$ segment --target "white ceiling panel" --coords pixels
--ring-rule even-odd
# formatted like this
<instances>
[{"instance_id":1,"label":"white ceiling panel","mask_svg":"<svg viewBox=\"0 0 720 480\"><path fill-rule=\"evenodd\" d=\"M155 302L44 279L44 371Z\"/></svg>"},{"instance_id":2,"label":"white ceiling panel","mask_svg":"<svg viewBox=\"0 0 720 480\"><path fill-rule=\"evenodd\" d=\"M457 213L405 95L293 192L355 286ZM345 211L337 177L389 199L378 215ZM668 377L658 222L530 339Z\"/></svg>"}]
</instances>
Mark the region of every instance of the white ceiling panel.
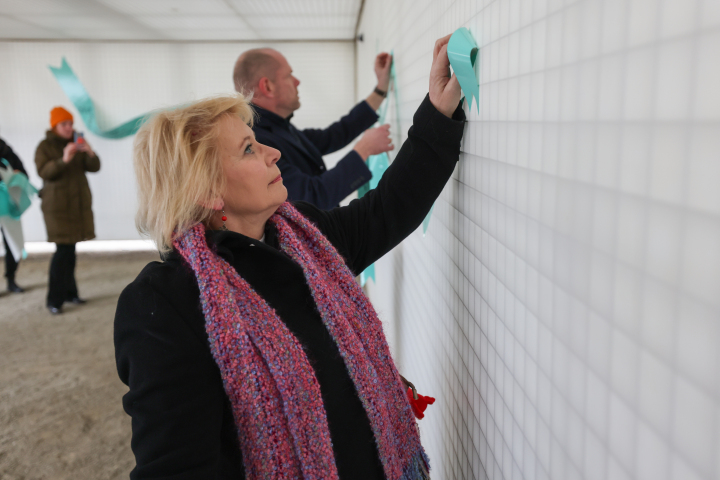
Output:
<instances>
[{"instance_id":1,"label":"white ceiling panel","mask_svg":"<svg viewBox=\"0 0 720 480\"><path fill-rule=\"evenodd\" d=\"M319 30L310 28L304 29L281 28L277 29L269 29L261 30L264 39L283 40L308 40L317 39L328 40L339 39L348 40L353 38L353 33L348 34L347 29L327 29Z\"/></svg>"},{"instance_id":2,"label":"white ceiling panel","mask_svg":"<svg viewBox=\"0 0 720 480\"><path fill-rule=\"evenodd\" d=\"M230 4L242 15L349 15L353 15L357 18L361 2L360 0L229 0Z\"/></svg>"},{"instance_id":3,"label":"white ceiling panel","mask_svg":"<svg viewBox=\"0 0 720 480\"><path fill-rule=\"evenodd\" d=\"M249 29L248 25L241 18L234 16L144 16L136 18L140 21L150 27L158 29L202 29L206 30L219 29Z\"/></svg>"},{"instance_id":4,"label":"white ceiling panel","mask_svg":"<svg viewBox=\"0 0 720 480\"><path fill-rule=\"evenodd\" d=\"M76 1L72 0L68 1L64 0L0 0L0 14L16 15L17 14L37 14L41 15L56 14L81 14L88 9L83 7L83 5Z\"/></svg>"},{"instance_id":5,"label":"white ceiling panel","mask_svg":"<svg viewBox=\"0 0 720 480\"><path fill-rule=\"evenodd\" d=\"M151 34L133 29L115 28L97 28L89 27L87 28L76 28L65 30L66 38L74 39L93 40L154 40L158 38L156 34Z\"/></svg>"},{"instance_id":6,"label":"white ceiling panel","mask_svg":"<svg viewBox=\"0 0 720 480\"><path fill-rule=\"evenodd\" d=\"M224 40L231 41L246 40L259 40L260 38L252 30L244 29L201 29L197 30L179 29L170 29L161 31L168 37L177 40L188 40L201 41Z\"/></svg>"},{"instance_id":7,"label":"white ceiling panel","mask_svg":"<svg viewBox=\"0 0 720 480\"><path fill-rule=\"evenodd\" d=\"M246 21L258 31L263 32L267 30L286 29L307 29L322 30L329 29L343 31L343 37L349 35L350 39L354 34L354 30L356 19L350 16L284 16L277 15L273 16L249 16L245 17Z\"/></svg>"},{"instance_id":8,"label":"white ceiling panel","mask_svg":"<svg viewBox=\"0 0 720 480\"><path fill-rule=\"evenodd\" d=\"M90 15L75 15L57 14L55 15L17 15L16 18L36 26L64 31L76 29L116 29L125 26L125 22L121 19L108 16Z\"/></svg>"},{"instance_id":9,"label":"white ceiling panel","mask_svg":"<svg viewBox=\"0 0 720 480\"><path fill-rule=\"evenodd\" d=\"M126 40L176 40L180 41L215 40L305 40L309 39L352 40L362 0L0 0L0 39L27 39Z\"/></svg>"},{"instance_id":10,"label":"white ceiling panel","mask_svg":"<svg viewBox=\"0 0 720 480\"><path fill-rule=\"evenodd\" d=\"M207 15L235 15L235 12L226 3L221 0L125 0L121 1L115 0L96 0L117 11L133 16L156 15L188 15L192 14Z\"/></svg>"},{"instance_id":11,"label":"white ceiling panel","mask_svg":"<svg viewBox=\"0 0 720 480\"><path fill-rule=\"evenodd\" d=\"M35 38L44 39L49 39L56 38L59 32L54 32L50 30L35 26L23 21L8 17L0 16L0 31L5 38L24 38L31 39Z\"/></svg>"}]
</instances>

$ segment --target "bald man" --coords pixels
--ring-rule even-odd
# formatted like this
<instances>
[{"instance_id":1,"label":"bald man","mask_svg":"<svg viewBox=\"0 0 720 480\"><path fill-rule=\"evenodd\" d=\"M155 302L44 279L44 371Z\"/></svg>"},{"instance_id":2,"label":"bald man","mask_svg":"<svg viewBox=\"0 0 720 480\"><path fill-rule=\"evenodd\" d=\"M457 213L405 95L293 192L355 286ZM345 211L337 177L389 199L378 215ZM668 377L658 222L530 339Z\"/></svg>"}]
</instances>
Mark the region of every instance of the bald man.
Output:
<instances>
[{"instance_id":1,"label":"bald man","mask_svg":"<svg viewBox=\"0 0 720 480\"><path fill-rule=\"evenodd\" d=\"M376 112L387 93L390 76L391 56L386 53L379 54L375 61L375 72L378 80L377 87L366 99L358 104L345 116L325 129L297 129L290 121L293 114L300 106L298 91L299 80L293 75L292 69L284 56L275 50L266 48L249 50L240 55L235 65L233 77L236 91L247 95L252 94L252 103L259 117L253 127L257 141L277 149L282 153L278 163L288 194L288 200L309 202L322 209L336 208L340 201L371 179L372 175L365 163L369 156L392 150L393 146L389 137L389 125L366 130L378 120ZM343 157L334 168L328 170L321 156L337 151L368 130L356 144L353 150Z\"/></svg>"}]
</instances>

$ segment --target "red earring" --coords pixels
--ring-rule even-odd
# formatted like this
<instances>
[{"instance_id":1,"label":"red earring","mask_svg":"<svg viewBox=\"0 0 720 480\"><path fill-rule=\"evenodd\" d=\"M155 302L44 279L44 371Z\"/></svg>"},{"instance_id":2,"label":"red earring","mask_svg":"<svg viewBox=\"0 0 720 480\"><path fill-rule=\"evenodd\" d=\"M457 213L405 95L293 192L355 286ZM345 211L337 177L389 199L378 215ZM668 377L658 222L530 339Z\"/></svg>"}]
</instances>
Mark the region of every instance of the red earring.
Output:
<instances>
[{"instance_id":1,"label":"red earring","mask_svg":"<svg viewBox=\"0 0 720 480\"><path fill-rule=\"evenodd\" d=\"M224 212L224 208L222 211L223 215L222 215L221 219L223 222L223 224L221 228L223 231L227 231L228 230L225 224L226 220L227 222L227 217Z\"/></svg>"}]
</instances>

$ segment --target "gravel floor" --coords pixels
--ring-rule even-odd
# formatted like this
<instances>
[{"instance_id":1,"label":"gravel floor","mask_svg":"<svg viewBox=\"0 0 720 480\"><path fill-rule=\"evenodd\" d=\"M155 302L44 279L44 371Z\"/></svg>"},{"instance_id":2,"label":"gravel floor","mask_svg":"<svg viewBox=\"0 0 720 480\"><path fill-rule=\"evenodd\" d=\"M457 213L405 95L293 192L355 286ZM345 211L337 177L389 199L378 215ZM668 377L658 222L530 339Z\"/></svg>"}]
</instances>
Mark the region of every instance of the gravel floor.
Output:
<instances>
[{"instance_id":1,"label":"gravel floor","mask_svg":"<svg viewBox=\"0 0 720 480\"><path fill-rule=\"evenodd\" d=\"M127 389L116 376L112 338L112 325L117 299L121 291L149 261L157 259L157 254L145 253L120 254L82 254L78 256L76 275L81 296L89 301L84 306L66 305L64 315L52 316L45 308L46 285L49 262L49 256L29 258L20 265L17 282L28 290L22 294L0 293L0 480L33 479L127 479L134 462L130 446L130 418L122 411L121 398ZM0 288L5 288L3 277Z\"/></svg>"}]
</instances>

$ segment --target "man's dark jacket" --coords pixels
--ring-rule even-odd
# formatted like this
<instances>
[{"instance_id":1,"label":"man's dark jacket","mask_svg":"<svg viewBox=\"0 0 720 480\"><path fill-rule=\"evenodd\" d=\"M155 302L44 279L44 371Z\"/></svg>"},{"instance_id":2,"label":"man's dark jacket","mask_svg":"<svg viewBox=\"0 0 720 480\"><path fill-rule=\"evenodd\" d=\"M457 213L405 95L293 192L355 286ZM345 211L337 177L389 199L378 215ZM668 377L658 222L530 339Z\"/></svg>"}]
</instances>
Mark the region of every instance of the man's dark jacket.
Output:
<instances>
[{"instance_id":1,"label":"man's dark jacket","mask_svg":"<svg viewBox=\"0 0 720 480\"><path fill-rule=\"evenodd\" d=\"M20 159L6 142L2 139L0 139L0 159L4 158L7 160L13 170L18 170L27 176L27 173Z\"/></svg>"},{"instance_id":2,"label":"man's dark jacket","mask_svg":"<svg viewBox=\"0 0 720 480\"><path fill-rule=\"evenodd\" d=\"M306 201L324 210L336 207L341 200L370 180L372 176L364 161L357 152L351 151L340 160L336 166L328 170L323 160L322 156L336 151L344 147L377 121L378 117L366 101L362 101L345 116L325 129L297 129L290 121L274 113L254 105L258 118L253 127L257 141L277 149L281 152L281 158L277 165L281 171L284 184L288 191L288 201Z\"/></svg>"},{"instance_id":3,"label":"man's dark jacket","mask_svg":"<svg viewBox=\"0 0 720 480\"><path fill-rule=\"evenodd\" d=\"M175 250L162 262L151 262L121 294L116 312L114 337L117 368L121 380L130 387L123 399L124 410L132 417L132 448L137 462L130 479L245 479L237 429L219 371L211 353L195 274ZM208 231L208 242L275 311L304 347L320 386L340 479L384 479L371 426L335 342L324 325L303 274L302 268L279 250L274 228L268 222L264 243L234 232ZM416 113L407 139L376 189L347 205L326 212L302 201L294 205L313 222L341 254L355 275L382 256L418 227L451 175L458 159L465 116L459 107L451 120L437 111L427 97Z\"/></svg>"}]
</instances>

